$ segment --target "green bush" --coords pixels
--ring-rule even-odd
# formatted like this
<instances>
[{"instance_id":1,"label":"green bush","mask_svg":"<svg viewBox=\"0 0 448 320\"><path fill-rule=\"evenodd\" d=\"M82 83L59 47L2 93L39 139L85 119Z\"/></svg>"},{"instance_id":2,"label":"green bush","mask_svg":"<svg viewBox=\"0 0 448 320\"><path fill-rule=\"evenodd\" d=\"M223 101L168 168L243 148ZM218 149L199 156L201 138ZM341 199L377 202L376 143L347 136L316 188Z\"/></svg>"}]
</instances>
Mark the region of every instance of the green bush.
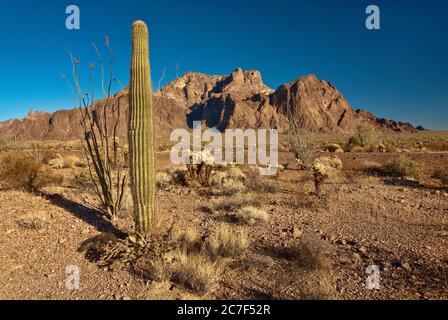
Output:
<instances>
[{"instance_id":1,"label":"green bush","mask_svg":"<svg viewBox=\"0 0 448 320\"><path fill-rule=\"evenodd\" d=\"M409 158L401 154L400 156L392 160L384 165L383 169L384 173L390 176L403 178L406 177L414 178L418 178L420 171L421 165L420 163Z\"/></svg>"}]
</instances>

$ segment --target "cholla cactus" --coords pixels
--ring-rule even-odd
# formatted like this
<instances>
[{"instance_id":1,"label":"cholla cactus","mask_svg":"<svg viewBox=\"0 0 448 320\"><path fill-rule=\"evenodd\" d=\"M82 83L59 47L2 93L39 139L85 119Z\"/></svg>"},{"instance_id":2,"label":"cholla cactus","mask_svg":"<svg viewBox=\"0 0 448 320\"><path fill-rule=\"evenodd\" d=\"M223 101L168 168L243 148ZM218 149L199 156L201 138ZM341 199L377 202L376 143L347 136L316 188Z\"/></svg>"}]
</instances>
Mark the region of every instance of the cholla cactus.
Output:
<instances>
[{"instance_id":1,"label":"cholla cactus","mask_svg":"<svg viewBox=\"0 0 448 320\"><path fill-rule=\"evenodd\" d=\"M298 158L296 158L296 163L299 170L304 170L306 166L305 165L303 161L304 160L302 160Z\"/></svg>"},{"instance_id":2,"label":"cholla cactus","mask_svg":"<svg viewBox=\"0 0 448 320\"><path fill-rule=\"evenodd\" d=\"M324 181L329 178L329 168L325 165L321 163L315 163L312 167L311 169L313 173L316 192L317 196L321 194L321 186Z\"/></svg>"},{"instance_id":3,"label":"cholla cactus","mask_svg":"<svg viewBox=\"0 0 448 320\"><path fill-rule=\"evenodd\" d=\"M210 177L215 160L213 155L211 154L209 150L204 150L199 152L194 152L188 151L186 162L189 176L191 182L196 182L202 185L209 185L210 181Z\"/></svg>"}]
</instances>

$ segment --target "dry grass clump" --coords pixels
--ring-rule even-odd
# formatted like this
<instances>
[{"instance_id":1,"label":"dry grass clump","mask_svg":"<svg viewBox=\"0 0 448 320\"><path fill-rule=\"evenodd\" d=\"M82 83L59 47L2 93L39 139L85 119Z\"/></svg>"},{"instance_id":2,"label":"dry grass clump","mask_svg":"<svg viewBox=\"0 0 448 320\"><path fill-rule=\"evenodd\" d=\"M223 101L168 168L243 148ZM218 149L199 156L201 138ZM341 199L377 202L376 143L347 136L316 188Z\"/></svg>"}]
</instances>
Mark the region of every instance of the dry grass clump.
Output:
<instances>
[{"instance_id":1,"label":"dry grass clump","mask_svg":"<svg viewBox=\"0 0 448 320\"><path fill-rule=\"evenodd\" d=\"M25 229L36 230L40 230L44 227L45 223L45 219L44 215L40 213L36 214L32 213L33 214L28 214L19 218L17 222L19 226Z\"/></svg>"},{"instance_id":2,"label":"dry grass clump","mask_svg":"<svg viewBox=\"0 0 448 320\"><path fill-rule=\"evenodd\" d=\"M235 212L244 207L249 206L257 207L258 208L262 206L262 202L259 195L249 193L244 195L240 194L235 197L227 198L219 202L215 205L214 210L218 211Z\"/></svg>"},{"instance_id":3,"label":"dry grass clump","mask_svg":"<svg viewBox=\"0 0 448 320\"><path fill-rule=\"evenodd\" d=\"M86 165L76 156L74 155L69 155L69 156L64 157L64 168L69 168L82 167Z\"/></svg>"},{"instance_id":4,"label":"dry grass clump","mask_svg":"<svg viewBox=\"0 0 448 320\"><path fill-rule=\"evenodd\" d=\"M205 250L211 257L215 259L219 257L232 257L240 255L244 253L249 246L249 241L247 235L245 231L241 229L234 229L227 225L222 225L209 236L205 244Z\"/></svg>"},{"instance_id":5,"label":"dry grass clump","mask_svg":"<svg viewBox=\"0 0 448 320\"><path fill-rule=\"evenodd\" d=\"M327 269L331 266L330 255L330 248L327 243L321 239L314 236L303 238L299 243L295 243L289 250L289 259L302 268L309 270L316 270Z\"/></svg>"},{"instance_id":6,"label":"dry grass clump","mask_svg":"<svg viewBox=\"0 0 448 320\"><path fill-rule=\"evenodd\" d=\"M133 271L139 276L146 279L158 282L167 282L171 280L172 274L172 269L170 264L163 258L159 257L155 257L150 259L143 257L136 261L133 267Z\"/></svg>"},{"instance_id":7,"label":"dry grass clump","mask_svg":"<svg viewBox=\"0 0 448 320\"><path fill-rule=\"evenodd\" d=\"M268 213L262 209L256 208L252 206L245 206L237 212L236 216L235 216L238 222L241 223L249 225L254 225L258 223L263 224L268 222L270 217Z\"/></svg>"},{"instance_id":8,"label":"dry grass clump","mask_svg":"<svg viewBox=\"0 0 448 320\"><path fill-rule=\"evenodd\" d=\"M193 228L188 228L185 230L177 229L171 231L170 238L175 242L176 242L179 248L182 252L189 253L199 252L202 247L202 239L200 234L197 229Z\"/></svg>"},{"instance_id":9,"label":"dry grass clump","mask_svg":"<svg viewBox=\"0 0 448 320\"><path fill-rule=\"evenodd\" d=\"M212 194L218 196L231 196L242 192L246 190L246 187L243 182L237 180L231 179L225 179L222 183L214 187L211 191Z\"/></svg>"},{"instance_id":10,"label":"dry grass clump","mask_svg":"<svg viewBox=\"0 0 448 320\"><path fill-rule=\"evenodd\" d=\"M387 175L394 177L403 178L407 177L410 178L418 178L420 173L421 164L420 163L409 158L403 155L400 155L383 166L383 172Z\"/></svg>"},{"instance_id":11,"label":"dry grass clump","mask_svg":"<svg viewBox=\"0 0 448 320\"><path fill-rule=\"evenodd\" d=\"M212 290L219 278L220 272L220 267L216 262L210 261L206 256L195 254L197 255L190 255L180 252L175 257L175 263L174 265L172 279L177 283L196 294L201 296Z\"/></svg>"},{"instance_id":12,"label":"dry grass clump","mask_svg":"<svg viewBox=\"0 0 448 320\"><path fill-rule=\"evenodd\" d=\"M263 193L275 193L278 191L278 187L277 182L267 177L261 176L259 175L258 170L254 170L250 175L249 174L246 180L246 185L248 189L254 192Z\"/></svg>"},{"instance_id":13,"label":"dry grass clump","mask_svg":"<svg viewBox=\"0 0 448 320\"><path fill-rule=\"evenodd\" d=\"M227 172L227 177L235 180L244 182L246 178L246 175L242 172L240 168L236 167L230 167Z\"/></svg>"},{"instance_id":14,"label":"dry grass clump","mask_svg":"<svg viewBox=\"0 0 448 320\"><path fill-rule=\"evenodd\" d=\"M211 175L210 174L209 184L212 188L211 192L213 195L224 196L229 196L237 194L242 192L246 190L245 182L246 178L245 174L241 170L241 169L233 165L229 165L229 166L225 168L225 171L213 171Z\"/></svg>"},{"instance_id":15,"label":"dry grass clump","mask_svg":"<svg viewBox=\"0 0 448 320\"><path fill-rule=\"evenodd\" d=\"M23 189L30 192L36 192L46 186L62 183L63 178L52 173L50 169L35 161L29 156L24 157L19 155L11 155L4 158L0 164L0 178L4 186L11 189Z\"/></svg>"}]
</instances>

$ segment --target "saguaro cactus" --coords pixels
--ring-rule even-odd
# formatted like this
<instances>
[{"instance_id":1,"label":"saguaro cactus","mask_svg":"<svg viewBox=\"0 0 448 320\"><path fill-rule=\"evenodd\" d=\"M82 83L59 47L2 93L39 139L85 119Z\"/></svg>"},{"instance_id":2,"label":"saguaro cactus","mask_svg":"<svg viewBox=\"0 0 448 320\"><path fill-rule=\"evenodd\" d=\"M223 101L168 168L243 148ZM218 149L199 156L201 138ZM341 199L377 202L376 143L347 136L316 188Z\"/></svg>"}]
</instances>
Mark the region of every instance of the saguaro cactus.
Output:
<instances>
[{"instance_id":1,"label":"saguaro cactus","mask_svg":"<svg viewBox=\"0 0 448 320\"><path fill-rule=\"evenodd\" d=\"M155 176L154 153L154 135L152 93L150 74L149 55L149 42L148 29L145 23L141 21L136 21L132 27L132 53L129 101L128 135L129 143L129 162L132 194L134 203L135 225L135 231L142 235L151 233L154 229L155 225Z\"/></svg>"}]
</instances>

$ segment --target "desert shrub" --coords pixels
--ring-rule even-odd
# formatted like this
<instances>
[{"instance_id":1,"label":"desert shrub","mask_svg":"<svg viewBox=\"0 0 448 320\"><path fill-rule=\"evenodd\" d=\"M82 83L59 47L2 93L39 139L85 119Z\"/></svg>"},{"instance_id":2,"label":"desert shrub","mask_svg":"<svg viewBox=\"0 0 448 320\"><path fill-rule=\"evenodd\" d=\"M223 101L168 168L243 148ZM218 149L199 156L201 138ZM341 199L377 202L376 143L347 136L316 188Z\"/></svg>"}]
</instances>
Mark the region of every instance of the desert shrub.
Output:
<instances>
[{"instance_id":1,"label":"desert shrub","mask_svg":"<svg viewBox=\"0 0 448 320\"><path fill-rule=\"evenodd\" d=\"M448 151L448 142L446 141L431 141L425 146L430 150L439 152Z\"/></svg>"},{"instance_id":2,"label":"desert shrub","mask_svg":"<svg viewBox=\"0 0 448 320\"><path fill-rule=\"evenodd\" d=\"M19 226L25 229L35 230L39 230L43 228L45 224L45 217L41 214L30 214L23 216L18 219L17 222Z\"/></svg>"},{"instance_id":3,"label":"desert shrub","mask_svg":"<svg viewBox=\"0 0 448 320\"><path fill-rule=\"evenodd\" d=\"M176 184L182 185L186 185L187 183L187 177L188 173L187 173L186 169L177 169L173 170L170 170L169 173L170 177L171 175L171 180Z\"/></svg>"},{"instance_id":4,"label":"desert shrub","mask_svg":"<svg viewBox=\"0 0 448 320\"><path fill-rule=\"evenodd\" d=\"M330 145L326 145L324 148L325 151L331 152L333 153L341 149L342 149L340 145L338 144L328 144Z\"/></svg>"},{"instance_id":5,"label":"desert shrub","mask_svg":"<svg viewBox=\"0 0 448 320\"><path fill-rule=\"evenodd\" d=\"M384 165L383 170L385 174L390 176L403 178L406 177L414 178L418 178L420 171L421 165L420 163L409 158L403 155L399 155L401 156L397 157Z\"/></svg>"},{"instance_id":6,"label":"desert shrub","mask_svg":"<svg viewBox=\"0 0 448 320\"><path fill-rule=\"evenodd\" d=\"M448 164L444 167L442 168L437 170L432 174L432 178L439 180L442 185L444 186L448 186Z\"/></svg>"},{"instance_id":7,"label":"desert shrub","mask_svg":"<svg viewBox=\"0 0 448 320\"><path fill-rule=\"evenodd\" d=\"M247 189L246 188L243 182L237 180L231 179L225 179L222 183L214 187L211 191L212 195L223 196L231 196L242 192Z\"/></svg>"},{"instance_id":8,"label":"desert shrub","mask_svg":"<svg viewBox=\"0 0 448 320\"><path fill-rule=\"evenodd\" d=\"M228 175L226 171L213 171L210 177L210 186L215 187L220 185L224 183L224 182L228 177Z\"/></svg>"},{"instance_id":9,"label":"desert shrub","mask_svg":"<svg viewBox=\"0 0 448 320\"><path fill-rule=\"evenodd\" d=\"M259 208L263 204L259 196L254 194L250 194L238 195L234 197L227 198L219 202L214 208L214 210L219 211L236 212L240 209L244 207L250 206Z\"/></svg>"},{"instance_id":10,"label":"desert shrub","mask_svg":"<svg viewBox=\"0 0 448 320\"><path fill-rule=\"evenodd\" d=\"M385 146L385 152L388 153L394 153L398 152L397 148L394 145L386 143Z\"/></svg>"},{"instance_id":11,"label":"desert shrub","mask_svg":"<svg viewBox=\"0 0 448 320\"><path fill-rule=\"evenodd\" d=\"M206 252L213 258L215 259L219 257L232 257L237 256L243 254L248 247L249 243L246 232L240 229L235 229L226 225L222 225L207 238L205 245Z\"/></svg>"},{"instance_id":12,"label":"desert shrub","mask_svg":"<svg viewBox=\"0 0 448 320\"><path fill-rule=\"evenodd\" d=\"M156 186L159 188L165 188L169 186L172 182L172 176L165 172L157 172L156 175Z\"/></svg>"},{"instance_id":13,"label":"desert shrub","mask_svg":"<svg viewBox=\"0 0 448 320\"><path fill-rule=\"evenodd\" d=\"M7 188L16 189L23 189L31 192L35 192L44 187L49 185L62 183L62 177L53 174L51 170L36 162L31 157L13 156L8 156L3 159L0 165L0 177L3 183Z\"/></svg>"},{"instance_id":14,"label":"desert shrub","mask_svg":"<svg viewBox=\"0 0 448 320\"><path fill-rule=\"evenodd\" d=\"M83 165L82 161L76 156L74 155L71 155L64 157L64 168L71 168L78 167L82 167Z\"/></svg>"},{"instance_id":15,"label":"desert shrub","mask_svg":"<svg viewBox=\"0 0 448 320\"><path fill-rule=\"evenodd\" d=\"M8 145L8 141L0 137L0 150L4 150L7 149Z\"/></svg>"},{"instance_id":16,"label":"desert shrub","mask_svg":"<svg viewBox=\"0 0 448 320\"><path fill-rule=\"evenodd\" d=\"M290 126L289 145L291 150L294 154L298 168L300 169L304 169L308 168L311 164L313 154L316 150L316 139L314 135L301 129L301 124L295 121L291 121Z\"/></svg>"},{"instance_id":17,"label":"desert shrub","mask_svg":"<svg viewBox=\"0 0 448 320\"><path fill-rule=\"evenodd\" d=\"M47 152L42 143L31 143L30 145L26 146L27 152L30 157L37 163L44 163L45 157L46 159L46 154Z\"/></svg>"},{"instance_id":18,"label":"desert shrub","mask_svg":"<svg viewBox=\"0 0 448 320\"><path fill-rule=\"evenodd\" d=\"M163 151L167 151L171 149L171 146L169 144L165 143L159 143L158 147L158 151L163 152Z\"/></svg>"},{"instance_id":19,"label":"desert shrub","mask_svg":"<svg viewBox=\"0 0 448 320\"><path fill-rule=\"evenodd\" d=\"M74 178L74 182L77 187L80 187L85 189L92 190L95 186L94 182L92 181L92 177L88 169L81 169L76 172L75 173L73 177Z\"/></svg>"},{"instance_id":20,"label":"desert shrub","mask_svg":"<svg viewBox=\"0 0 448 320\"><path fill-rule=\"evenodd\" d=\"M242 181L244 182L246 178L245 174L237 167L231 167L227 172L227 176L232 179Z\"/></svg>"},{"instance_id":21,"label":"desert shrub","mask_svg":"<svg viewBox=\"0 0 448 320\"><path fill-rule=\"evenodd\" d=\"M312 270L325 269L330 267L330 247L321 239L317 237L312 236L310 237L306 237L302 239L297 243L293 244L289 251L289 258L295 263L299 266L305 269Z\"/></svg>"},{"instance_id":22,"label":"desert shrub","mask_svg":"<svg viewBox=\"0 0 448 320\"><path fill-rule=\"evenodd\" d=\"M357 136L350 136L348 140L347 145L351 147L360 146L361 146L361 141L359 137Z\"/></svg>"},{"instance_id":23,"label":"desert shrub","mask_svg":"<svg viewBox=\"0 0 448 320\"><path fill-rule=\"evenodd\" d=\"M358 146L365 147L367 146L375 143L377 139L377 134L375 128L369 123L365 121L362 121L356 126L354 136L356 140L360 143L353 146Z\"/></svg>"},{"instance_id":24,"label":"desert shrub","mask_svg":"<svg viewBox=\"0 0 448 320\"><path fill-rule=\"evenodd\" d=\"M173 281L181 285L187 289L198 295L204 295L211 290L219 278L220 270L219 266L214 262L211 261L206 257L202 255L188 255L184 253L179 253L176 257L176 261L173 272Z\"/></svg>"},{"instance_id":25,"label":"desert shrub","mask_svg":"<svg viewBox=\"0 0 448 320\"><path fill-rule=\"evenodd\" d=\"M248 189L254 192L265 193L276 193L278 190L278 186L276 182L266 177L262 176L259 175L257 171L253 171L246 179L246 185Z\"/></svg>"},{"instance_id":26,"label":"desert shrub","mask_svg":"<svg viewBox=\"0 0 448 320\"><path fill-rule=\"evenodd\" d=\"M263 224L263 223L267 223L269 220L269 214L263 210L252 206L246 206L241 209L240 209L236 215L236 218L239 223L241 223L249 225L254 225L258 223Z\"/></svg>"}]
</instances>

